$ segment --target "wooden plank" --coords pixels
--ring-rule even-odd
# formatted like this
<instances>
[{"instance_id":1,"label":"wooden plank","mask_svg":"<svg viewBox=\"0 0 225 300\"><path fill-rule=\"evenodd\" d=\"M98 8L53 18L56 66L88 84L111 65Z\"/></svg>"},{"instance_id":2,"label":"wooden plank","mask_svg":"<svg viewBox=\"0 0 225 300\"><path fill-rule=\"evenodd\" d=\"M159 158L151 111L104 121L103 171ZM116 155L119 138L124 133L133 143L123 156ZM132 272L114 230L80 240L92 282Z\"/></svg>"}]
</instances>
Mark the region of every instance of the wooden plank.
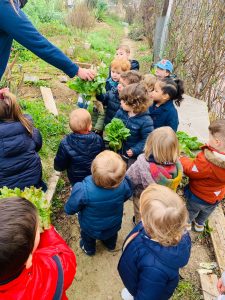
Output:
<instances>
[{"instance_id":1,"label":"wooden plank","mask_svg":"<svg viewBox=\"0 0 225 300\"><path fill-rule=\"evenodd\" d=\"M225 219L223 211L220 205L219 205L210 217L209 220L209 226L214 230L210 233L212 241L217 262L221 272L225 271Z\"/></svg>"},{"instance_id":2,"label":"wooden plank","mask_svg":"<svg viewBox=\"0 0 225 300\"><path fill-rule=\"evenodd\" d=\"M54 171L53 175L50 178L47 185L48 185L48 189L46 193L46 198L49 203L50 203L54 195L58 181L60 177L60 172Z\"/></svg>"},{"instance_id":3,"label":"wooden plank","mask_svg":"<svg viewBox=\"0 0 225 300\"><path fill-rule=\"evenodd\" d=\"M216 275L214 274L206 274L199 272L201 285L202 289L202 293L203 293L204 300L215 300L218 296L219 294L217 290L217 283L218 279Z\"/></svg>"},{"instance_id":4,"label":"wooden plank","mask_svg":"<svg viewBox=\"0 0 225 300\"><path fill-rule=\"evenodd\" d=\"M45 106L49 111L51 113L57 116L58 116L58 112L53 96L51 89L46 87L41 86L40 88L41 92L45 105Z\"/></svg>"}]
</instances>

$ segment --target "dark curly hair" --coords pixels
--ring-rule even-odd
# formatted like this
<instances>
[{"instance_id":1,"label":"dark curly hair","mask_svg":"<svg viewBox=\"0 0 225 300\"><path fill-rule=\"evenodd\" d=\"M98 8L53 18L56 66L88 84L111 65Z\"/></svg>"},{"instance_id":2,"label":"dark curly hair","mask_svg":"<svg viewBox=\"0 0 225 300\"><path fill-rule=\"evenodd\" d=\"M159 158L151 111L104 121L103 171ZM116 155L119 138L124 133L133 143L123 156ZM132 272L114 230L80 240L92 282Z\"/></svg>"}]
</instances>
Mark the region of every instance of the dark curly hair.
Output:
<instances>
[{"instance_id":1,"label":"dark curly hair","mask_svg":"<svg viewBox=\"0 0 225 300\"><path fill-rule=\"evenodd\" d=\"M162 78L164 79L159 79L157 80L160 84L162 90L164 94L168 94L170 100L175 100L175 104L178 106L180 106L181 101L183 100L183 96L184 90L183 81L180 79L176 79L174 80L170 78Z\"/></svg>"},{"instance_id":2,"label":"dark curly hair","mask_svg":"<svg viewBox=\"0 0 225 300\"><path fill-rule=\"evenodd\" d=\"M125 104L131 107L132 107L134 113L136 114L141 113L146 111L150 104L150 100L148 98L148 92L145 86L141 83L137 83L135 84L131 84L126 87L121 91L120 96L120 100L123 100Z\"/></svg>"}]
</instances>

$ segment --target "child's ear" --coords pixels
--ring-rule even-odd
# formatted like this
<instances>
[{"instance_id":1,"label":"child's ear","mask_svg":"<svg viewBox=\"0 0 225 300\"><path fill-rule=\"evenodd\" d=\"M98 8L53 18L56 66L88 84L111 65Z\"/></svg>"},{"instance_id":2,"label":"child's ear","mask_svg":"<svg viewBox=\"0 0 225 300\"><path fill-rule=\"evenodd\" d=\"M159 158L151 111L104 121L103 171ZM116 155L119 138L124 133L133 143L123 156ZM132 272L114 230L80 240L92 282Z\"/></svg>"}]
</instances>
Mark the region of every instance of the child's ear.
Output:
<instances>
[{"instance_id":1,"label":"child's ear","mask_svg":"<svg viewBox=\"0 0 225 300\"><path fill-rule=\"evenodd\" d=\"M32 261L33 257L32 253L31 253L28 258L25 264L25 268L28 269L32 266Z\"/></svg>"},{"instance_id":2,"label":"child's ear","mask_svg":"<svg viewBox=\"0 0 225 300\"><path fill-rule=\"evenodd\" d=\"M163 94L162 97L164 101L170 100L169 99L169 94Z\"/></svg>"},{"instance_id":3,"label":"child's ear","mask_svg":"<svg viewBox=\"0 0 225 300\"><path fill-rule=\"evenodd\" d=\"M91 123L88 129L88 131L91 131L92 129L92 123Z\"/></svg>"}]
</instances>

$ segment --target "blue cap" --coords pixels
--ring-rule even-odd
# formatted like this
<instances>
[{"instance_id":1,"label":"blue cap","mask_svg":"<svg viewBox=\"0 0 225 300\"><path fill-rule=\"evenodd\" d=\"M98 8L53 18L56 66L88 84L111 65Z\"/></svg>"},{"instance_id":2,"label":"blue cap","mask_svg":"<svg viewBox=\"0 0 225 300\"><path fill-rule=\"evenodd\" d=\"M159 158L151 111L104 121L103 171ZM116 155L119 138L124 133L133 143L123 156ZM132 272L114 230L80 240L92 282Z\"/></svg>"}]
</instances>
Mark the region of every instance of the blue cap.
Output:
<instances>
[{"instance_id":1,"label":"blue cap","mask_svg":"<svg viewBox=\"0 0 225 300\"><path fill-rule=\"evenodd\" d=\"M160 69L167 70L171 73L172 73L173 69L173 65L169 60L163 59L157 63L156 66L160 68Z\"/></svg>"}]
</instances>

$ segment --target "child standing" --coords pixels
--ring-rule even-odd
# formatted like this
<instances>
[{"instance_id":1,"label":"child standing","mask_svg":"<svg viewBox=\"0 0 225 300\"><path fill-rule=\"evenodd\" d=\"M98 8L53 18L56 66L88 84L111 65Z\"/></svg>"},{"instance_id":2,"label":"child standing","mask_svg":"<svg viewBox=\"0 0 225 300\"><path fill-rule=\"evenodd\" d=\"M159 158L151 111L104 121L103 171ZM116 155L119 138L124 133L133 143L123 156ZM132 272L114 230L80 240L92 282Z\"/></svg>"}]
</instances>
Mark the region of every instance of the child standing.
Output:
<instances>
[{"instance_id":1,"label":"child standing","mask_svg":"<svg viewBox=\"0 0 225 300\"><path fill-rule=\"evenodd\" d=\"M186 157L181 157L181 162L184 169L184 174L189 177L189 185L184 192L187 199L187 207L189 214L189 229L191 229L191 223L194 222L194 227L197 232L202 232L204 229L205 222L221 200L224 198L225 194L225 120L216 120L209 125L209 140L208 145L203 146L201 151L194 160Z\"/></svg>"},{"instance_id":2,"label":"child standing","mask_svg":"<svg viewBox=\"0 0 225 300\"><path fill-rule=\"evenodd\" d=\"M158 79L155 85L154 90L151 94L153 101L153 105L149 109L150 115L152 118L154 124L154 128L158 128L164 126L169 126L176 132L179 124L178 115L176 108L174 107L173 100L178 107L183 99L182 94L183 96L184 90L183 85L183 81L179 79L174 80L166 78L163 79Z\"/></svg>"},{"instance_id":3,"label":"child standing","mask_svg":"<svg viewBox=\"0 0 225 300\"><path fill-rule=\"evenodd\" d=\"M67 170L67 174L71 185L81 181L87 176L91 174L91 164L93 160L100 152L104 150L104 144L102 138L94 132L91 132L92 125L90 113L86 110L81 108L73 111L70 115L69 126L73 132L65 137L61 142L58 149L54 162L54 166L55 170L60 171Z\"/></svg>"},{"instance_id":4,"label":"child standing","mask_svg":"<svg viewBox=\"0 0 225 300\"><path fill-rule=\"evenodd\" d=\"M117 88L119 82L120 76L122 73L127 71L131 69L131 65L127 58L117 58L112 61L111 66L110 76L106 81L106 91L108 91L112 89L113 88Z\"/></svg>"},{"instance_id":5,"label":"child standing","mask_svg":"<svg viewBox=\"0 0 225 300\"><path fill-rule=\"evenodd\" d=\"M0 299L15 299L19 300L36 299L48 300L51 299L58 299L67 300L65 292L71 284L75 275L76 267L76 262L75 255L58 233L55 230L53 226L49 229L40 234L38 221L37 210L32 203L22 198L16 197L1 199L0 204L0 225L1 229L0 234L0 294Z\"/></svg>"},{"instance_id":6,"label":"child standing","mask_svg":"<svg viewBox=\"0 0 225 300\"><path fill-rule=\"evenodd\" d=\"M180 183L182 179L182 166L178 158L179 156L179 145L177 137L174 131L169 127L162 127L154 130L148 137L145 146L143 154L140 154L134 164L131 165L126 174L130 179L133 185L134 191L133 197L134 211L133 223L136 224L140 221L139 204L139 200L140 196L144 189L148 187L149 184L155 183L166 186L170 188L175 191Z\"/></svg>"},{"instance_id":7,"label":"child standing","mask_svg":"<svg viewBox=\"0 0 225 300\"><path fill-rule=\"evenodd\" d=\"M150 105L152 105L152 101L151 94L154 89L154 87L156 83L157 79L154 75L150 74L145 74L142 82L145 87L146 88L148 93L148 97L150 101Z\"/></svg>"},{"instance_id":8,"label":"child standing","mask_svg":"<svg viewBox=\"0 0 225 300\"><path fill-rule=\"evenodd\" d=\"M137 70L138 72L139 68L139 62L136 60L131 60L129 59L130 57L130 49L128 45L119 45L119 46L116 51L116 58L123 59L127 59L130 61L131 65L131 70Z\"/></svg>"},{"instance_id":9,"label":"child standing","mask_svg":"<svg viewBox=\"0 0 225 300\"><path fill-rule=\"evenodd\" d=\"M173 65L169 60L163 59L162 60L158 62L155 66L156 66L156 73L155 73L157 77L162 79L165 78L171 78L171 74L173 71Z\"/></svg>"},{"instance_id":10,"label":"child standing","mask_svg":"<svg viewBox=\"0 0 225 300\"><path fill-rule=\"evenodd\" d=\"M148 94L146 88L142 84L138 83L139 84L131 84L124 88L120 93L121 105L121 109L116 113L115 118L121 119L126 127L130 130L130 135L124 143L122 148L121 153L125 158L130 159L130 163L128 160L129 165L139 154L143 152L145 142L147 137L149 133L153 131L153 123L151 118L147 110L149 106Z\"/></svg>"},{"instance_id":11,"label":"child standing","mask_svg":"<svg viewBox=\"0 0 225 300\"><path fill-rule=\"evenodd\" d=\"M141 195L141 212L142 222L139 223L128 236L123 246L123 252L118 265L118 270L121 278L126 288L122 292L122 298L125 300L129 299L142 300L168 300L172 295L179 282L179 268L184 267L188 262L190 256L191 242L189 235L185 231L187 219L187 212L183 200L173 191L166 187L153 184L148 187Z\"/></svg>"},{"instance_id":12,"label":"child standing","mask_svg":"<svg viewBox=\"0 0 225 300\"><path fill-rule=\"evenodd\" d=\"M16 96L12 94L5 88L0 94L0 171L0 188L6 186L9 188L13 188L17 187L23 189L26 187L34 186L37 188L41 188L45 191L47 190L47 186L42 180L42 169L40 157L37 152L42 148L42 138L39 130L33 127L32 118L28 115L23 115L19 105L16 100Z\"/></svg>"},{"instance_id":13,"label":"child standing","mask_svg":"<svg viewBox=\"0 0 225 300\"><path fill-rule=\"evenodd\" d=\"M96 157L92 164L92 176L88 176L81 182L74 185L71 195L65 206L66 213L71 215L79 212L78 216L81 229L81 233L80 248L88 255L94 255L96 250L96 239L101 240L106 247L110 250L115 250L118 232L121 227L123 212L123 207L124 203L132 194L131 185L128 178L125 178L126 168L125 164L119 155L111 151L105 150Z\"/></svg>"},{"instance_id":14,"label":"child standing","mask_svg":"<svg viewBox=\"0 0 225 300\"><path fill-rule=\"evenodd\" d=\"M142 76L139 72L135 71L128 71L121 74L118 86L118 88L112 88L112 90L107 92L106 94L98 95L96 97L99 101L103 103L104 106L106 106L106 110L105 125L106 125L111 122L111 121L120 107L120 101L119 94L125 86L126 86L133 83L137 83L141 81L142 77Z\"/></svg>"}]
</instances>

